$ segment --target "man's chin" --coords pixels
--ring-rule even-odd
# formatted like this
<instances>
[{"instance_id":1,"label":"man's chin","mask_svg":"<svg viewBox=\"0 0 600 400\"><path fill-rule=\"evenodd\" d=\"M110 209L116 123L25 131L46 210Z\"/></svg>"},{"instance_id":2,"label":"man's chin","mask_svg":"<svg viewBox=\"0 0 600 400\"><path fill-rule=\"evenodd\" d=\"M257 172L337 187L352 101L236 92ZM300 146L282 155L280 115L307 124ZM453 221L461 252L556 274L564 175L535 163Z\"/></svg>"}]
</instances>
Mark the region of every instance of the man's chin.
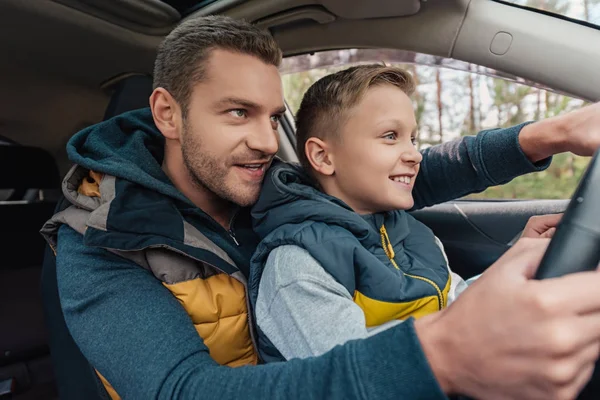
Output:
<instances>
[{"instance_id":1,"label":"man's chin","mask_svg":"<svg viewBox=\"0 0 600 400\"><path fill-rule=\"evenodd\" d=\"M257 202L259 198L260 192L259 190L255 191L248 191L242 193L238 191L233 197L230 201L237 205L241 207L249 207L253 206Z\"/></svg>"}]
</instances>

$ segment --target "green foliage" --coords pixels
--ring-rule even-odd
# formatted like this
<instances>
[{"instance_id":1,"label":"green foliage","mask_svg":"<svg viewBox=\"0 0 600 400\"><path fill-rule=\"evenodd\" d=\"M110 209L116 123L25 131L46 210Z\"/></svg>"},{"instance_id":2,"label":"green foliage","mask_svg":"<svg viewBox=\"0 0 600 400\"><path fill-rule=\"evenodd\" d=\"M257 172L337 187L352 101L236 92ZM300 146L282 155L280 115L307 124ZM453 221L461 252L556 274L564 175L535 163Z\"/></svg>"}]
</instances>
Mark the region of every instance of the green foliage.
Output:
<instances>
[{"instance_id":1,"label":"green foliage","mask_svg":"<svg viewBox=\"0 0 600 400\"><path fill-rule=\"evenodd\" d=\"M467 198L474 199L567 199L571 197L590 159L588 158L573 156L570 154L560 154L555 157L550 167L545 171L530 174L519 177L504 185L492 187L481 193L471 195Z\"/></svg>"}]
</instances>

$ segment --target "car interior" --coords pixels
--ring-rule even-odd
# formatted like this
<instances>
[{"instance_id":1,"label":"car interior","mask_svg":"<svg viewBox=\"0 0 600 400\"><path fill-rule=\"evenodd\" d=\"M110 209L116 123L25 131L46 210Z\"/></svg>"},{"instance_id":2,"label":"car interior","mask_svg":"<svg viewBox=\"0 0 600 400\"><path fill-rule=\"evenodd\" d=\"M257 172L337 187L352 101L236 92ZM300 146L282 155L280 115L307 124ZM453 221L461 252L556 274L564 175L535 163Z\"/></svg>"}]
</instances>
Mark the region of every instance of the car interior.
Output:
<instances>
[{"instance_id":1,"label":"car interior","mask_svg":"<svg viewBox=\"0 0 600 400\"><path fill-rule=\"evenodd\" d=\"M74 343L62 318L51 254L38 232L60 203L60 181L70 166L65 147L69 138L81 129L129 110L147 107L152 87L152 72L156 49L166 34L184 19L217 13L253 22L271 31L287 57L335 49L399 49L463 61L501 71L586 101L600 100L600 45L600 30L591 25L495 0L188 0L49 0L43 1L3 0L0 5L0 92L3 98L0 119L0 399L84 399L102 398L91 368ZM415 216L430 227L444 244L453 270L467 279L482 272L507 250L530 216L564 211L569 200L530 200L490 201L458 200L413 212ZM294 117L289 111L280 128L280 158L295 162ZM586 393L599 393L591 384Z\"/></svg>"}]
</instances>

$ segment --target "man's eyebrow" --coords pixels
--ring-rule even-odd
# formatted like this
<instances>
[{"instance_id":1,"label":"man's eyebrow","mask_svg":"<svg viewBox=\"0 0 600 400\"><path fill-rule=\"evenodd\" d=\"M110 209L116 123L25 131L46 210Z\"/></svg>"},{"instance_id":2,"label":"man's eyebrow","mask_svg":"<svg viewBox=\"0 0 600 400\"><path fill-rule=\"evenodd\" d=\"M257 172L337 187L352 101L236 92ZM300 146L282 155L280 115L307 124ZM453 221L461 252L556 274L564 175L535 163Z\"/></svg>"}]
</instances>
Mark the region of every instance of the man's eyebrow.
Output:
<instances>
[{"instance_id":1,"label":"man's eyebrow","mask_svg":"<svg viewBox=\"0 0 600 400\"><path fill-rule=\"evenodd\" d=\"M230 106L238 106L250 109L255 109L259 110L263 108L262 106L249 100L243 99L241 98L229 97L220 100L216 103L217 107ZM288 109L284 106L281 106L274 111L274 114L281 114L285 113Z\"/></svg>"},{"instance_id":2,"label":"man's eyebrow","mask_svg":"<svg viewBox=\"0 0 600 400\"><path fill-rule=\"evenodd\" d=\"M245 108L256 109L260 109L261 107L260 105L249 100L243 99L242 98L228 97L229 98L224 98L220 100L216 103L217 107L226 106L233 106L231 105L240 106Z\"/></svg>"},{"instance_id":3,"label":"man's eyebrow","mask_svg":"<svg viewBox=\"0 0 600 400\"><path fill-rule=\"evenodd\" d=\"M275 110L274 114L284 114L287 110L286 106L281 106L281 107L276 110Z\"/></svg>"}]
</instances>

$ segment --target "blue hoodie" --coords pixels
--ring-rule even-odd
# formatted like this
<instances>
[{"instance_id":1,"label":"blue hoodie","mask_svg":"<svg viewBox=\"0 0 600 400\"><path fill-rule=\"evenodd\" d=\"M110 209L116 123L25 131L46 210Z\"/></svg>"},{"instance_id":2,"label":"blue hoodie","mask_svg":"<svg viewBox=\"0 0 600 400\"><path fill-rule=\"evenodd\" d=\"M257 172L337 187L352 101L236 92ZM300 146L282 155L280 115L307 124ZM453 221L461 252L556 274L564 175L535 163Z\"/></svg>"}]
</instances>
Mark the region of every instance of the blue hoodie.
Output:
<instances>
[{"instance_id":1,"label":"blue hoodie","mask_svg":"<svg viewBox=\"0 0 600 400\"><path fill-rule=\"evenodd\" d=\"M67 226L61 226L57 238L57 279L61 303L69 331L84 355L93 367L101 372L123 398L142 399L261 399L283 397L294 399L445 399L425 358L411 320L366 340L347 343L320 357L251 367L231 368L219 366L211 357L188 315L169 290L150 273L133 262L85 241L83 236ZM249 261L257 239L252 245L250 221L241 217L236 224L236 236L244 231L243 248L238 248L226 230L195 207L172 184L161 169L164 140L153 123L150 111L146 109L125 114L82 131L69 142L68 153L71 160L83 167L118 177L127 188L127 197L122 199L123 209L137 216L138 220L130 219L120 229L142 235L154 215L191 215L191 223L224 248L232 259ZM546 167L549 161L537 166L528 161L518 146L518 128L492 131L434 148L425 153L416 200L419 207L440 202L507 181L518 175ZM165 238L175 242L178 238Z\"/></svg>"}]
</instances>

